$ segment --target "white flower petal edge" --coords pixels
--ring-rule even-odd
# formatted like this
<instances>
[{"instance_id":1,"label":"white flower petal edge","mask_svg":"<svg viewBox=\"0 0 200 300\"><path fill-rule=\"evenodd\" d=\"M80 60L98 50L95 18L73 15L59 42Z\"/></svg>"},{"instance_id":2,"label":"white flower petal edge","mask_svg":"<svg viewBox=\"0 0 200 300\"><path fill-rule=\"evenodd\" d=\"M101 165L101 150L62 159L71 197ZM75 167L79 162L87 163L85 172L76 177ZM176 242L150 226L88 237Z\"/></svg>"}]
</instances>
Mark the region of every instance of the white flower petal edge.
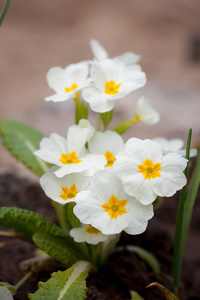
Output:
<instances>
[{"instance_id":1,"label":"white flower petal edge","mask_svg":"<svg viewBox=\"0 0 200 300\"><path fill-rule=\"evenodd\" d=\"M90 46L95 59L99 61L109 58L108 52L105 49L99 42L99 41L95 39L91 39L90 42ZM140 60L141 56L131 52L125 52L127 53L123 53L123 54L113 58L113 60L117 60L123 62L125 65L134 64L138 62Z\"/></svg>"},{"instance_id":2,"label":"white flower petal edge","mask_svg":"<svg viewBox=\"0 0 200 300\"><path fill-rule=\"evenodd\" d=\"M134 138L127 140L126 147L126 153L120 153L116 156L116 160L113 168L118 177L121 179L125 190L129 195L134 196L143 204L146 205L151 203L155 200L157 196L164 196L168 197L174 195L176 191L180 190L186 183L186 179L183 172L187 165L187 160L177 153L172 153L165 155L162 154L161 146L157 142L149 140L141 140Z\"/></svg>"},{"instance_id":3,"label":"white flower petal edge","mask_svg":"<svg viewBox=\"0 0 200 300\"><path fill-rule=\"evenodd\" d=\"M60 167L59 169L55 171L56 176L61 177L71 173L79 173L91 169L93 172L97 170L103 169L106 162L104 155L95 155L89 154L85 147L86 142L88 141L91 136L91 128L87 127L81 127L78 125L73 125L69 127L68 132L67 139L55 133L51 134L49 138L43 138L40 144L40 150L35 151L34 154L42 159L47 162L51 163Z\"/></svg>"},{"instance_id":4,"label":"white flower petal edge","mask_svg":"<svg viewBox=\"0 0 200 300\"><path fill-rule=\"evenodd\" d=\"M95 245L99 243L100 242L104 242L108 240L114 239L117 236L115 235L105 235L100 232L100 231L93 227L89 224L89 225L82 224L81 227L71 229L69 233L72 238L76 241L74 242L87 242L87 243Z\"/></svg>"},{"instance_id":5,"label":"white flower petal edge","mask_svg":"<svg viewBox=\"0 0 200 300\"><path fill-rule=\"evenodd\" d=\"M110 130L109 130L102 132L96 131L89 143L88 142L88 147L91 153L98 154L103 154L107 160L107 162L106 166L112 167L114 163L116 158L115 157L118 151L123 151L125 147L123 140L121 136L115 132Z\"/></svg>"},{"instance_id":6,"label":"white flower petal edge","mask_svg":"<svg viewBox=\"0 0 200 300\"><path fill-rule=\"evenodd\" d=\"M127 67L119 61L115 61L107 59L100 62L96 62L92 65L91 70L91 77L95 85L84 89L82 95L85 101L88 102L92 110L102 113L103 112L109 111L114 108L114 100L124 97L133 91L145 85L146 83L146 77L145 73L141 71L141 69L138 65L134 65Z\"/></svg>"},{"instance_id":7,"label":"white flower petal edge","mask_svg":"<svg viewBox=\"0 0 200 300\"><path fill-rule=\"evenodd\" d=\"M50 101L59 102L71 99L75 97L76 97L76 93L83 89L83 88L88 86L91 85L88 81L89 69L87 63L81 62L80 63L72 64L68 66L64 69L60 67L54 67L49 70L47 74L47 82L50 88L51 88L57 93L55 94L45 98L46 101Z\"/></svg>"},{"instance_id":8,"label":"white flower petal edge","mask_svg":"<svg viewBox=\"0 0 200 300\"><path fill-rule=\"evenodd\" d=\"M161 146L164 154L170 153L172 152L176 152L183 156L184 158L186 155L186 149L182 149L184 145L184 144L183 140L179 139L173 139L169 140L162 137L156 137L158 138L153 138L153 140L159 142ZM198 149L190 149L190 152L189 157L192 157L190 158L197 156L198 151L196 150Z\"/></svg>"},{"instance_id":9,"label":"white flower petal edge","mask_svg":"<svg viewBox=\"0 0 200 300\"><path fill-rule=\"evenodd\" d=\"M83 176L79 174L73 174L67 175L61 178L57 178L55 174L54 175L55 171L59 168L55 167L50 168L40 179L40 184L46 195L51 199L63 205L64 205L70 202L74 202L74 200L78 192L85 190L87 190L90 182L90 178L88 177Z\"/></svg>"},{"instance_id":10,"label":"white flower petal edge","mask_svg":"<svg viewBox=\"0 0 200 300\"><path fill-rule=\"evenodd\" d=\"M99 230L104 234L112 235L113 234L118 234L123 230L131 234L138 234L144 232L146 228L148 220L153 216L153 205L142 205L138 200L133 197L128 195L124 190L121 182L115 175L112 170L107 168L103 171L97 172L92 179L91 184L91 191L84 191L79 193L76 198L75 203L74 212L81 222L85 224L90 224ZM103 194L102 187L105 192Z\"/></svg>"},{"instance_id":11,"label":"white flower petal edge","mask_svg":"<svg viewBox=\"0 0 200 300\"><path fill-rule=\"evenodd\" d=\"M160 120L160 116L158 112L154 109L149 101L149 100L144 97L142 97L137 101L136 106L135 115L135 119L146 124L151 125L155 124Z\"/></svg>"}]
</instances>

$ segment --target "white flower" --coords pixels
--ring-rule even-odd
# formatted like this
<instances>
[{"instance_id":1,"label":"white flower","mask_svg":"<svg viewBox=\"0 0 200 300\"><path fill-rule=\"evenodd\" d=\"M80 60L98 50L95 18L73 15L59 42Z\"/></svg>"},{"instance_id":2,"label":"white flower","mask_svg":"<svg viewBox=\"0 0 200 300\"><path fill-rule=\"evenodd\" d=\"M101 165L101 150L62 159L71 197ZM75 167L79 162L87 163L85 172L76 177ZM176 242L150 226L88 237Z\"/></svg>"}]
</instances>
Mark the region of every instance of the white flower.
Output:
<instances>
[{"instance_id":1,"label":"white flower","mask_svg":"<svg viewBox=\"0 0 200 300\"><path fill-rule=\"evenodd\" d=\"M86 119L81 119L78 124L79 127L84 128L88 128L90 131L90 133L88 137L88 141L92 139L90 138L92 138L94 133L96 130L93 126L91 126L90 122Z\"/></svg>"},{"instance_id":2,"label":"white flower","mask_svg":"<svg viewBox=\"0 0 200 300\"><path fill-rule=\"evenodd\" d=\"M90 106L93 111L101 113L109 111L113 109L115 100L124 97L133 91L145 85L146 81L146 77L145 73L141 71L140 65L134 65L127 67L121 62L107 59L100 62L94 63L91 68L91 77L94 83L94 86L87 87L83 89L82 95L86 102L88 102Z\"/></svg>"},{"instance_id":3,"label":"white flower","mask_svg":"<svg viewBox=\"0 0 200 300\"><path fill-rule=\"evenodd\" d=\"M126 153L119 153L116 158L116 161L113 167L117 175L121 179L126 192L130 195L134 196L142 203L146 205L153 202L157 196L165 196L169 197L175 194L176 191L181 189L186 183L186 179L183 170L186 168L187 160L176 153L171 153L164 155L163 154L160 144L151 140L142 140L135 138L130 138L126 144Z\"/></svg>"},{"instance_id":4,"label":"white flower","mask_svg":"<svg viewBox=\"0 0 200 300\"><path fill-rule=\"evenodd\" d=\"M106 235L101 233L101 231L100 231L89 224L89 225L82 224L81 227L71 229L69 233L71 237L73 237L76 243L77 242L87 242L87 243L96 245L97 244L100 242L104 242L111 239L114 239L116 235Z\"/></svg>"},{"instance_id":5,"label":"white flower","mask_svg":"<svg viewBox=\"0 0 200 300\"><path fill-rule=\"evenodd\" d=\"M182 149L184 145L184 144L183 140L179 139L174 139L168 140L162 137L153 138L153 140L157 142L161 145L164 154L166 154L172 152L176 152L180 154L185 157L186 155L186 150L184 149ZM190 157L195 157L197 154L197 149L190 149Z\"/></svg>"},{"instance_id":6,"label":"white flower","mask_svg":"<svg viewBox=\"0 0 200 300\"><path fill-rule=\"evenodd\" d=\"M34 152L34 154L41 158L42 160L60 167L55 173L57 177L62 177L68 174L75 173L79 173L90 169L94 170L95 168L99 169L103 169L106 162L105 156L101 155L88 154L85 145L89 138L91 134L90 128L82 128L77 125L72 125L68 130L67 139L55 133L52 133L49 138L43 138L40 144L40 150Z\"/></svg>"},{"instance_id":7,"label":"white flower","mask_svg":"<svg viewBox=\"0 0 200 300\"><path fill-rule=\"evenodd\" d=\"M54 67L49 70L47 74L47 80L49 87L53 89L56 93L51 96L45 98L46 101L50 101L59 102L71 99L77 97L77 93L84 87L89 85L89 81L88 77L89 73L89 68L87 64L82 62L80 63L72 64L68 66L64 69L60 67Z\"/></svg>"},{"instance_id":8,"label":"white flower","mask_svg":"<svg viewBox=\"0 0 200 300\"><path fill-rule=\"evenodd\" d=\"M87 190L88 184L89 186L90 178L86 177L79 174L73 174L67 175L61 178L59 178L53 173L59 168L57 167L53 167L50 169L40 178L40 183L42 188L47 196L51 199L59 203L64 205L70 202L74 202L74 199L79 192L85 190Z\"/></svg>"},{"instance_id":9,"label":"white flower","mask_svg":"<svg viewBox=\"0 0 200 300\"><path fill-rule=\"evenodd\" d=\"M132 120L133 123L140 122L142 122L149 125L152 125L158 122L160 119L159 113L152 107L150 103L146 98L142 97L141 97L136 104L136 108L135 115Z\"/></svg>"},{"instance_id":10,"label":"white flower","mask_svg":"<svg viewBox=\"0 0 200 300\"><path fill-rule=\"evenodd\" d=\"M109 58L109 56L107 52L103 47L96 39L92 39L91 41L90 39L90 46L95 59L98 61L104 60ZM113 60L118 60L122 62L127 65L137 63L140 59L140 55L130 52L127 52L119 56L113 58Z\"/></svg>"},{"instance_id":11,"label":"white flower","mask_svg":"<svg viewBox=\"0 0 200 300\"><path fill-rule=\"evenodd\" d=\"M75 203L74 212L81 222L85 224L90 224L104 234L112 235L113 234L118 234L123 230L130 234L138 234L144 232L147 226L147 222L153 215L153 205L143 205L134 197L129 195L125 192L121 182L112 171L110 168L106 168L104 171L100 171L95 174L91 181L91 191L84 191L79 193L76 198Z\"/></svg>"},{"instance_id":12,"label":"white flower","mask_svg":"<svg viewBox=\"0 0 200 300\"><path fill-rule=\"evenodd\" d=\"M111 167L115 161L115 157L118 151L123 151L124 147L124 143L122 138L121 135L120 135L113 131L109 130L102 132L96 131L92 138L88 144L88 147L91 153L98 154L104 154L105 157L107 161L106 167Z\"/></svg>"}]
</instances>

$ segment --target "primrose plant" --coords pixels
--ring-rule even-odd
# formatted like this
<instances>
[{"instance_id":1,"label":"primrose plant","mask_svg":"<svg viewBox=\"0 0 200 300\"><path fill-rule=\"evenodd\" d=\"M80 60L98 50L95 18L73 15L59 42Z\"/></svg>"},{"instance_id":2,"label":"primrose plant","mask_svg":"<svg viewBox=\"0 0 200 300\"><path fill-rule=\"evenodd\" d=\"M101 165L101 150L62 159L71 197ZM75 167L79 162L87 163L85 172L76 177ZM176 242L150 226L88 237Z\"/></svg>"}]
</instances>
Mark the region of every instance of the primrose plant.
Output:
<instances>
[{"instance_id":1,"label":"primrose plant","mask_svg":"<svg viewBox=\"0 0 200 300\"><path fill-rule=\"evenodd\" d=\"M0 209L0 223L5 226L23 234L24 239L35 243L35 245L57 261L68 270L55 272L47 282L39 284L39 289L33 294L28 295L30 299L43 299L47 295L52 295L51 299L86 299L85 278L90 267L100 268L114 249L123 231L131 235L137 235L145 231L149 220L153 217L154 203L158 197L170 197L186 185L186 177L184 173L187 163L184 151L180 152L182 145L179 140L167 141L163 138L142 140L134 137L125 142L121 134L139 122L149 125L159 122L159 114L152 106L148 99L141 97L135 104L135 114L128 120L122 120L115 128L109 129L117 101L145 85L147 77L138 64L140 56L129 52L110 59L107 52L96 39L89 42L95 59L72 64L65 68L53 67L47 72L47 83L54 92L51 96L45 97L46 101L60 102L74 99L75 107L75 123L69 127L65 137L53 132L49 137L43 137L41 133L26 125L13 120L2 120L1 125L1 133L4 144L10 151L17 158L40 177L40 184L45 193L51 200L56 210L60 226L58 226L39 214L14 207L10 208L4 207ZM88 108L98 114L97 127L93 127L88 119Z\"/></svg>"}]
</instances>

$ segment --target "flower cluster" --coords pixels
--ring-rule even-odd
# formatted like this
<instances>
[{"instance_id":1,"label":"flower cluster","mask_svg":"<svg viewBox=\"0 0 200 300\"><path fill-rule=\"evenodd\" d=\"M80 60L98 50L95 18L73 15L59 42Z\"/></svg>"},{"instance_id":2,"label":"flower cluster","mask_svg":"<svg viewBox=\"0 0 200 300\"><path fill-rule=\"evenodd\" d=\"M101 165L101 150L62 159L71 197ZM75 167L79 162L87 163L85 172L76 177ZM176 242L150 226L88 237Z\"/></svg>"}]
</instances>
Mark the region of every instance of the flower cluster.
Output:
<instances>
[{"instance_id":1,"label":"flower cluster","mask_svg":"<svg viewBox=\"0 0 200 300\"><path fill-rule=\"evenodd\" d=\"M137 101L134 117L121 123L113 130L107 129L112 117L112 113L116 100L145 85L146 81L146 76L137 63L141 56L128 52L117 57L110 59L106 50L95 39L90 42L95 61L86 61L69 65L64 69L57 67L51 68L47 74L47 82L56 93L44 100L57 102L70 99L74 99L81 117L80 102L84 103L82 110L87 108L87 102L93 111L99 113L101 120L104 124L104 132L94 128L87 119L79 117L77 124L69 127L66 138L54 132L48 137L43 138L40 144L40 149L35 152L36 156L45 161L54 165L48 172L41 177L40 182L47 196L61 205L69 205L74 202L73 213L79 221L78 225L70 230L70 234L76 242L86 242L90 244L96 244L113 239L123 231L131 235L139 234L145 231L149 219L153 218L153 204L157 197L171 197L187 183L183 172L186 167L187 163L183 153L179 153L180 147L167 151L163 147L162 140L142 140L132 137L126 143L120 134L134 124L140 122L150 125L159 122L159 115L146 98L142 97Z\"/></svg>"}]
</instances>

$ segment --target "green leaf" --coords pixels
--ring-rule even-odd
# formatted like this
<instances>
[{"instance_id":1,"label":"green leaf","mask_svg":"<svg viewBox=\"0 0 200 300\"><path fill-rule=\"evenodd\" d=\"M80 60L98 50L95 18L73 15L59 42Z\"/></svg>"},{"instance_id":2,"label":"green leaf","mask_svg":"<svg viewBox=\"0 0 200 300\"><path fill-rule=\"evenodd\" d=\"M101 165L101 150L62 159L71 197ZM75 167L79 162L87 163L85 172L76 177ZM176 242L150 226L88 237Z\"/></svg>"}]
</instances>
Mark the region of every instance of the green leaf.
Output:
<instances>
[{"instance_id":1,"label":"green leaf","mask_svg":"<svg viewBox=\"0 0 200 300\"><path fill-rule=\"evenodd\" d=\"M81 259L85 259L84 258L81 252L80 252L76 249L76 245L73 240L72 238L68 237L66 238L49 234L47 233L39 232L33 235L33 240L36 246L45 252L50 256L54 258L59 260L62 263L66 265L70 265L76 262Z\"/></svg>"},{"instance_id":2,"label":"green leaf","mask_svg":"<svg viewBox=\"0 0 200 300\"><path fill-rule=\"evenodd\" d=\"M29 126L20 122L10 119L6 119L0 122L0 132L4 146L10 151L10 153L37 175L40 176L44 174L50 167L50 164L48 164L43 161L36 156L32 153L40 148L40 142L43 137L41 133Z\"/></svg>"},{"instance_id":3,"label":"green leaf","mask_svg":"<svg viewBox=\"0 0 200 300\"><path fill-rule=\"evenodd\" d=\"M9 8L9 7L11 0L6 0L5 4L2 11L0 15L0 25L1 25L6 15Z\"/></svg>"},{"instance_id":4,"label":"green leaf","mask_svg":"<svg viewBox=\"0 0 200 300\"><path fill-rule=\"evenodd\" d=\"M113 116L113 111L115 110L113 110L103 113L101 113L101 118L103 122L104 126L104 130L106 130L108 127L111 121Z\"/></svg>"},{"instance_id":5,"label":"green leaf","mask_svg":"<svg viewBox=\"0 0 200 300\"><path fill-rule=\"evenodd\" d=\"M12 295L14 295L16 291L16 290L15 286L11 285L10 283L4 282L0 282L0 287L4 287L9 290Z\"/></svg>"},{"instance_id":6,"label":"green leaf","mask_svg":"<svg viewBox=\"0 0 200 300\"><path fill-rule=\"evenodd\" d=\"M47 232L53 235L67 237L68 233L41 215L37 213L28 210L22 209L15 207L1 207L0 210L0 224L7 228L11 228L15 229L15 231L23 233L26 237L31 238L34 233L39 232Z\"/></svg>"},{"instance_id":7,"label":"green leaf","mask_svg":"<svg viewBox=\"0 0 200 300\"><path fill-rule=\"evenodd\" d=\"M136 246L127 245L125 248L136 253L139 257L147 263L155 273L159 273L160 271L160 266L159 262L155 257L155 256L148 251L140 247Z\"/></svg>"},{"instance_id":8,"label":"green leaf","mask_svg":"<svg viewBox=\"0 0 200 300\"><path fill-rule=\"evenodd\" d=\"M182 260L182 255L181 244L183 228L184 218L183 220L184 212L184 204L186 200L186 184L182 189L180 195L178 208L177 215L175 232L174 245L173 266L172 274L174 285L175 294L178 295L178 290L181 272ZM186 177L187 178L189 170L189 158L190 148L192 133L192 129L190 129L188 135L186 150L186 159L188 159L188 163L186 168L184 172Z\"/></svg>"},{"instance_id":9,"label":"green leaf","mask_svg":"<svg viewBox=\"0 0 200 300\"><path fill-rule=\"evenodd\" d=\"M144 300L144 298L143 298L135 291L130 291L131 296L131 300Z\"/></svg>"},{"instance_id":10,"label":"green leaf","mask_svg":"<svg viewBox=\"0 0 200 300\"><path fill-rule=\"evenodd\" d=\"M51 278L46 282L44 283L40 281L38 285L39 289L33 294L29 294L29 299L34 300L74 300L74 299L78 300L82 300L86 299L86 294L87 290L85 280L88 274L89 263L84 261L79 261L74 265L70 268L65 271L61 271L55 272L51 275Z\"/></svg>"},{"instance_id":11,"label":"green leaf","mask_svg":"<svg viewBox=\"0 0 200 300\"><path fill-rule=\"evenodd\" d=\"M193 172L191 180L187 194L186 200L184 206L183 220L184 220L182 227L182 231L181 248L181 255L183 258L184 249L190 224L192 215L193 209L197 194L200 184L200 153L199 151L198 157L196 161L195 167Z\"/></svg>"},{"instance_id":12,"label":"green leaf","mask_svg":"<svg viewBox=\"0 0 200 300\"><path fill-rule=\"evenodd\" d=\"M69 203L63 206L64 211L64 215L66 222L68 225L70 229L74 227L79 227L80 225L80 221L75 215L73 212L73 207L74 209L75 204L76 203L73 202Z\"/></svg>"}]
</instances>

